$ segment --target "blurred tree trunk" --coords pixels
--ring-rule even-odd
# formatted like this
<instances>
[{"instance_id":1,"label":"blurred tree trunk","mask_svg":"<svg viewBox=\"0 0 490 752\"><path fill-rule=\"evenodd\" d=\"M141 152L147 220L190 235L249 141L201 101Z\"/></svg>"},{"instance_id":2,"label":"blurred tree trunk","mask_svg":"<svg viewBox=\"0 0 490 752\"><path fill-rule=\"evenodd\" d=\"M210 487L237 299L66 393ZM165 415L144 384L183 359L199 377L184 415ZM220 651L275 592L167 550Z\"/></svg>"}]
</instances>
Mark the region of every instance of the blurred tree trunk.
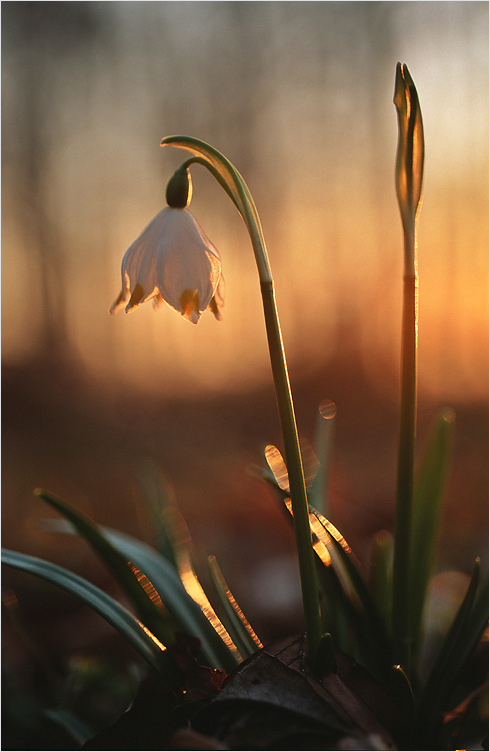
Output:
<instances>
[{"instance_id":1,"label":"blurred tree trunk","mask_svg":"<svg viewBox=\"0 0 490 752\"><path fill-rule=\"evenodd\" d=\"M29 2L12 2L2 6L2 32L3 60L6 68L4 81L9 91L5 98L8 102L5 116L2 148L4 161L15 184L9 186L10 198L26 251L30 275L27 285L36 303L40 300L40 334L37 348L39 354L55 356L67 353L70 348L67 314L66 256L57 216L56 192L50 184L50 174L57 143L62 133L63 104L55 91L63 76L70 75L74 66L65 67L67 54L76 53L96 31L97 25L95 15L81 3Z\"/></svg>"}]
</instances>

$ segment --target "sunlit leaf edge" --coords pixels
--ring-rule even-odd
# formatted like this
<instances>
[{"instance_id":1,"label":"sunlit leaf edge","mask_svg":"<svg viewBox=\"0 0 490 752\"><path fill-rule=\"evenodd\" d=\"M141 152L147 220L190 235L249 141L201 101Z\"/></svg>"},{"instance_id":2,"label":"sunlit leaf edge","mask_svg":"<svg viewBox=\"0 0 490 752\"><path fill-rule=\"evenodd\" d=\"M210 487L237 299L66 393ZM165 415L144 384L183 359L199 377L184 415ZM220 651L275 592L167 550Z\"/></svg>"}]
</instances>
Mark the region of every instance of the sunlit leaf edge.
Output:
<instances>
[{"instance_id":1,"label":"sunlit leaf edge","mask_svg":"<svg viewBox=\"0 0 490 752\"><path fill-rule=\"evenodd\" d=\"M107 539L123 554L132 560L137 567L148 577L181 631L199 638L202 643L203 656L209 664L227 671L234 669L238 662L202 612L198 604L189 596L182 583L176 570L160 553L147 544L125 533L105 527L102 530ZM72 532L68 526L58 528L64 532Z\"/></svg>"},{"instance_id":2,"label":"sunlit leaf edge","mask_svg":"<svg viewBox=\"0 0 490 752\"><path fill-rule=\"evenodd\" d=\"M334 525L310 505L309 510L311 532L325 550L326 556L319 556L319 560L325 567L331 563L346 597L344 608L345 615L358 637L359 658L366 667L381 677L386 677L391 672L391 646L387 630L375 603L370 594L359 570L359 564L350 546ZM262 477L273 486L284 506L292 517L292 506L289 499L286 467L278 449L269 445L266 450L274 450L274 468L270 461L270 456L264 455L267 467ZM318 557L318 546L314 546ZM280 479L276 476L279 471Z\"/></svg>"},{"instance_id":3,"label":"sunlit leaf edge","mask_svg":"<svg viewBox=\"0 0 490 752\"><path fill-rule=\"evenodd\" d=\"M146 499L152 510L160 537L164 544L164 549L159 552L175 569L185 589L192 600L196 602L205 617L226 647L232 657L234 665L238 665L244 658L215 611L206 594L193 567L192 558L192 542L191 535L183 516L174 499L170 489L167 485L163 476L154 462L147 459L141 466L140 477ZM232 663L226 654L224 659L228 668L232 669ZM218 650L222 649L218 642Z\"/></svg>"},{"instance_id":4,"label":"sunlit leaf edge","mask_svg":"<svg viewBox=\"0 0 490 752\"><path fill-rule=\"evenodd\" d=\"M358 567L359 567L356 557L352 553L351 548L337 529L320 513L310 507L310 512L318 521L333 545L344 567L351 584L361 604L360 616L364 617L359 627L359 634L366 642L366 649L364 653L364 660L368 660L372 667L374 660L378 670L383 674L391 669L390 641L387 630L376 604L370 593ZM316 527L314 532L318 537L318 531ZM331 562L335 565L333 558Z\"/></svg>"},{"instance_id":5,"label":"sunlit leaf edge","mask_svg":"<svg viewBox=\"0 0 490 752\"><path fill-rule=\"evenodd\" d=\"M263 647L262 643L255 633L238 604L230 590L226 582L216 559L213 555L208 558L208 565L212 580L223 608L228 618L230 631L242 654L245 658L249 657L255 652Z\"/></svg>"}]
</instances>

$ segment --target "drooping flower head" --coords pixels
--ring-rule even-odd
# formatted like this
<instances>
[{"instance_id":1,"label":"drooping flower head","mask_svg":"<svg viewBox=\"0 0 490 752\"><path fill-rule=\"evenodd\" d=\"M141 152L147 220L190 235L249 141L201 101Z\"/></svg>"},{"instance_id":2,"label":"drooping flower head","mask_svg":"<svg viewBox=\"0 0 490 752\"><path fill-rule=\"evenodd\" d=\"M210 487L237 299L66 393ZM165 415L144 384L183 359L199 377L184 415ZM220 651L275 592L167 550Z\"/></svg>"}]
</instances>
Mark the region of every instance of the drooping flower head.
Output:
<instances>
[{"instance_id":1,"label":"drooping flower head","mask_svg":"<svg viewBox=\"0 0 490 752\"><path fill-rule=\"evenodd\" d=\"M157 304L164 301L192 323L197 324L202 312L209 308L217 319L221 319L220 309L224 302L224 282L221 271L221 261L219 253L187 208L192 192L190 177L187 170L177 170L166 189L168 206L159 212L125 253L122 263L122 290L109 312L114 313L126 303L126 312L133 311L140 305L151 299Z\"/></svg>"}]
</instances>

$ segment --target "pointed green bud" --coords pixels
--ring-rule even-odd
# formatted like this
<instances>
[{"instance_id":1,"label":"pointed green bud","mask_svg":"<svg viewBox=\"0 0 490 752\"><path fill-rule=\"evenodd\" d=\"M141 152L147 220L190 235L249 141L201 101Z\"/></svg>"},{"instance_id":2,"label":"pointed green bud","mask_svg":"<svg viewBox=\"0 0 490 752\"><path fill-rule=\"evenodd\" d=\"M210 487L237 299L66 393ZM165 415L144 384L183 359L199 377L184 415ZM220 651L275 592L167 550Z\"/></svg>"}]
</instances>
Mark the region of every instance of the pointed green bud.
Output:
<instances>
[{"instance_id":1,"label":"pointed green bud","mask_svg":"<svg viewBox=\"0 0 490 752\"><path fill-rule=\"evenodd\" d=\"M171 178L167 186L166 193L166 200L169 207L174 208L185 208L190 203L192 196L192 182L190 174L186 168L179 167Z\"/></svg>"},{"instance_id":2,"label":"pointed green bud","mask_svg":"<svg viewBox=\"0 0 490 752\"><path fill-rule=\"evenodd\" d=\"M396 165L396 189L404 227L409 227L414 223L421 199L424 161L424 137L421 111L416 88L406 65L397 63L394 99L398 117L399 134Z\"/></svg>"}]
</instances>

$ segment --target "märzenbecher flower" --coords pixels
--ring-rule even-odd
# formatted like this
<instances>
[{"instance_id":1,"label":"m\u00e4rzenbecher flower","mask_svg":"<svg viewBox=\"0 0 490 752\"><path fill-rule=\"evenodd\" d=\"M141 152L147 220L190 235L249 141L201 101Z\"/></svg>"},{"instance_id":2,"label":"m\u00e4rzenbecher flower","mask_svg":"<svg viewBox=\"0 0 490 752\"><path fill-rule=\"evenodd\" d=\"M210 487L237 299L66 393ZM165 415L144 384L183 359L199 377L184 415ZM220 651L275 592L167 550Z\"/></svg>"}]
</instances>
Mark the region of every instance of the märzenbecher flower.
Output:
<instances>
[{"instance_id":1,"label":"m\u00e4rzenbecher flower","mask_svg":"<svg viewBox=\"0 0 490 752\"><path fill-rule=\"evenodd\" d=\"M111 307L109 312L114 313L127 302L126 312L133 311L140 305L151 299L157 304L164 301L192 323L197 324L202 312L209 308L217 319L221 319L220 309L224 302L224 282L221 271L221 261L219 253L188 209L168 206L155 217L125 253L122 263L122 291Z\"/></svg>"}]
</instances>

